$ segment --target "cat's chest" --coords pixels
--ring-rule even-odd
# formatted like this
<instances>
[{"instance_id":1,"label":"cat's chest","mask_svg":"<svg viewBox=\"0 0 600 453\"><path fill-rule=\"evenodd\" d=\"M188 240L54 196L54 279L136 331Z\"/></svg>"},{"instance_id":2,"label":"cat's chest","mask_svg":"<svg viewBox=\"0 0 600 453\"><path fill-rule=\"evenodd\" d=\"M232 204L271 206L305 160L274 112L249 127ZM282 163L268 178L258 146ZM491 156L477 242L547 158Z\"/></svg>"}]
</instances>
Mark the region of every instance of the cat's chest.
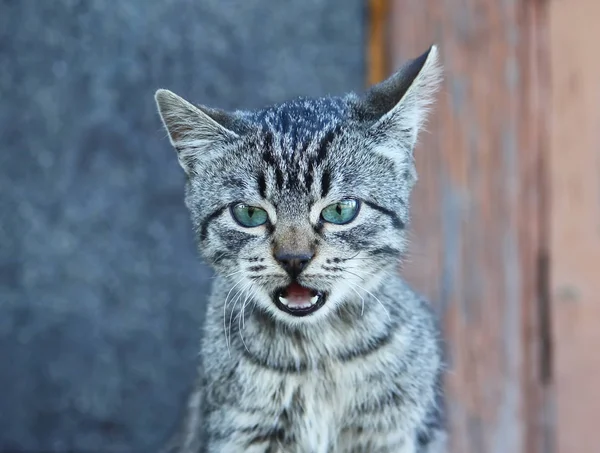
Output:
<instances>
[{"instance_id":1,"label":"cat's chest","mask_svg":"<svg viewBox=\"0 0 600 453\"><path fill-rule=\"evenodd\" d=\"M276 391L265 389L265 393L271 393L273 398L277 403L278 423L285 432L285 437L290 441L285 453L304 453L308 451L316 453L328 453L338 437L353 404L353 386L351 381L336 369L329 369L325 371L320 370L300 375L280 376L278 380L279 385Z\"/></svg>"}]
</instances>

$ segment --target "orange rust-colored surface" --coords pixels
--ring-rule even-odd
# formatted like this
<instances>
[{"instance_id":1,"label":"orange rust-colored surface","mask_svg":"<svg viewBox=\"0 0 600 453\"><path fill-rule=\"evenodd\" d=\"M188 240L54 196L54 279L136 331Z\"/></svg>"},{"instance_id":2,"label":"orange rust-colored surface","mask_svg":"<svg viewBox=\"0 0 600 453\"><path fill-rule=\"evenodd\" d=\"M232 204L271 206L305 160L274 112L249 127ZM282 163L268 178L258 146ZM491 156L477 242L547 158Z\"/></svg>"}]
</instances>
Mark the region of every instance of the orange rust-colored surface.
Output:
<instances>
[{"instance_id":1,"label":"orange rust-colored surface","mask_svg":"<svg viewBox=\"0 0 600 453\"><path fill-rule=\"evenodd\" d=\"M368 74L367 81L368 86L378 83L385 79L388 74L388 62L387 47L386 43L387 39L388 14L390 0L369 0L368 21L368 30L369 36L368 40L367 65Z\"/></svg>"},{"instance_id":2,"label":"orange rust-colored surface","mask_svg":"<svg viewBox=\"0 0 600 453\"><path fill-rule=\"evenodd\" d=\"M547 301L543 297L546 276L547 250L544 143L547 135L546 113L547 85L545 70L545 19L539 2L470 0L394 0L389 11L391 70L407 59L419 55L434 42L439 44L446 78L427 129L415 152L420 179L413 198L412 251L403 273L412 284L432 300L442 319L450 368L446 379L453 453L534 453L553 450L553 431L547 414L552 392L548 348Z\"/></svg>"},{"instance_id":3,"label":"orange rust-colored surface","mask_svg":"<svg viewBox=\"0 0 600 453\"><path fill-rule=\"evenodd\" d=\"M559 453L588 453L600 451L598 421L600 410L600 63L598 48L600 41L600 2L595 0L550 1L549 6L549 26L552 93L550 157L551 187L551 283L557 419Z\"/></svg>"}]
</instances>

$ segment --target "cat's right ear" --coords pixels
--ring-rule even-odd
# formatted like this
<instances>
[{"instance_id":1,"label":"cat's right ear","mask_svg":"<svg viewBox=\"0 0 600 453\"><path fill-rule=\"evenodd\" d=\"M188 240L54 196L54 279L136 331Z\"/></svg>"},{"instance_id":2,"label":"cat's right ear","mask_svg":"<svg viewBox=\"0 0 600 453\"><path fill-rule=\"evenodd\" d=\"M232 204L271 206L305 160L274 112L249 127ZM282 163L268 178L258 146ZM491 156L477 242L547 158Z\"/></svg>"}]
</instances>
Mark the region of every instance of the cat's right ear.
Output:
<instances>
[{"instance_id":1,"label":"cat's right ear","mask_svg":"<svg viewBox=\"0 0 600 453\"><path fill-rule=\"evenodd\" d=\"M168 133L171 144L177 152L179 163L188 175L194 173L198 162L203 159L209 159L221 152L224 146L240 136L228 127L235 125L235 119L228 113L218 110L195 106L169 90L159 89L155 95L155 99L161 119Z\"/></svg>"},{"instance_id":2,"label":"cat's right ear","mask_svg":"<svg viewBox=\"0 0 600 453\"><path fill-rule=\"evenodd\" d=\"M434 96L440 85L442 77L442 70L439 61L437 46L433 45L422 55L406 63L394 74L384 81L370 88L360 101L358 105L363 118L370 124L369 132L381 141L387 139L388 143L381 148L392 157L399 155L398 148L404 149L412 152L419 132L426 119L430 107L434 100Z\"/></svg>"}]
</instances>

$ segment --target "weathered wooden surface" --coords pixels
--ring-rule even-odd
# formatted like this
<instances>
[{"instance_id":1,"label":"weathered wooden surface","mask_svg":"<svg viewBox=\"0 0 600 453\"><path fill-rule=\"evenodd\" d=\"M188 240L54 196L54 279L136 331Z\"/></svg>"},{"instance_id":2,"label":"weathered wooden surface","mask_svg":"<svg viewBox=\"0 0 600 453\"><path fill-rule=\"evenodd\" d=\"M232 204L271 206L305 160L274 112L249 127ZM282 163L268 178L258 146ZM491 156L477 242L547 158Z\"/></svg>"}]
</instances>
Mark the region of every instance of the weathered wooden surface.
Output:
<instances>
[{"instance_id":1,"label":"weathered wooden surface","mask_svg":"<svg viewBox=\"0 0 600 453\"><path fill-rule=\"evenodd\" d=\"M598 48L600 41L600 2L595 0L550 1L549 6L549 27L552 94L549 156L552 186L551 219L551 284L557 402L558 453L583 453L600 452L598 421L600 410L600 63Z\"/></svg>"},{"instance_id":2,"label":"weathered wooden surface","mask_svg":"<svg viewBox=\"0 0 600 453\"><path fill-rule=\"evenodd\" d=\"M452 449L455 453L523 453L551 451L552 438L547 438L546 406L549 392L547 301L543 298L546 236L543 146L546 128L543 104L547 89L540 66L544 64L544 28L537 2L472 0L397 0L392 2L390 35L392 66L397 68L405 59L418 55L435 41L440 44L446 78L426 134L415 152L420 178L413 200L413 251L403 271L411 283L433 300L443 320L450 371L447 380Z\"/></svg>"}]
</instances>

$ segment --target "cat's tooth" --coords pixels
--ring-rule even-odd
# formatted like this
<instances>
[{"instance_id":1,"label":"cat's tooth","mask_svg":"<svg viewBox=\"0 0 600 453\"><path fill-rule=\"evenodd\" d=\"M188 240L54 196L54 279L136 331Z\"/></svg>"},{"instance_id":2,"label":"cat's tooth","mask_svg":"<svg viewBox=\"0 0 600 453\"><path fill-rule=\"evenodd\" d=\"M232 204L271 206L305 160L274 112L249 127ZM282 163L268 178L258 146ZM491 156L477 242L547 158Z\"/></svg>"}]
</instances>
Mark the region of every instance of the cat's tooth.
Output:
<instances>
[{"instance_id":1,"label":"cat's tooth","mask_svg":"<svg viewBox=\"0 0 600 453\"><path fill-rule=\"evenodd\" d=\"M310 299L311 305L313 305L319 300L319 296L317 295L315 296Z\"/></svg>"},{"instance_id":2,"label":"cat's tooth","mask_svg":"<svg viewBox=\"0 0 600 453\"><path fill-rule=\"evenodd\" d=\"M287 299L281 296L279 296L279 300L283 305L288 306L288 304L289 304Z\"/></svg>"}]
</instances>

